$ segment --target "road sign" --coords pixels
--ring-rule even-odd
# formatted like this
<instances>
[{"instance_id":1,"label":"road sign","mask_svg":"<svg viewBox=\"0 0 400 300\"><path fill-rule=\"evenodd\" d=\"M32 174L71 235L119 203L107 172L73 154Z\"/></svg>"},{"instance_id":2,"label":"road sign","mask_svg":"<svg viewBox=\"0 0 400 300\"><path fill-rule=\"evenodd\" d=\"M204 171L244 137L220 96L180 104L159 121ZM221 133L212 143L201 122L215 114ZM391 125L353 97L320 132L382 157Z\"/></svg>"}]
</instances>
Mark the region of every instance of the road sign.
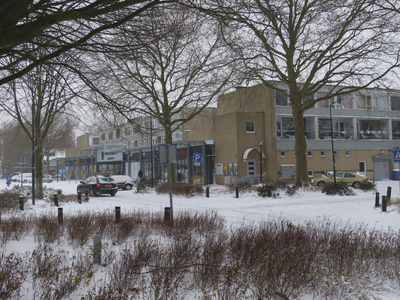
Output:
<instances>
[{"instance_id":1,"label":"road sign","mask_svg":"<svg viewBox=\"0 0 400 300\"><path fill-rule=\"evenodd\" d=\"M177 144L159 144L158 147L159 164L177 164Z\"/></svg>"},{"instance_id":2,"label":"road sign","mask_svg":"<svg viewBox=\"0 0 400 300\"><path fill-rule=\"evenodd\" d=\"M202 154L200 153L194 153L193 156L193 162L196 163L202 163Z\"/></svg>"},{"instance_id":3,"label":"road sign","mask_svg":"<svg viewBox=\"0 0 400 300\"><path fill-rule=\"evenodd\" d=\"M393 156L394 162L400 162L400 150L393 150Z\"/></svg>"}]
</instances>

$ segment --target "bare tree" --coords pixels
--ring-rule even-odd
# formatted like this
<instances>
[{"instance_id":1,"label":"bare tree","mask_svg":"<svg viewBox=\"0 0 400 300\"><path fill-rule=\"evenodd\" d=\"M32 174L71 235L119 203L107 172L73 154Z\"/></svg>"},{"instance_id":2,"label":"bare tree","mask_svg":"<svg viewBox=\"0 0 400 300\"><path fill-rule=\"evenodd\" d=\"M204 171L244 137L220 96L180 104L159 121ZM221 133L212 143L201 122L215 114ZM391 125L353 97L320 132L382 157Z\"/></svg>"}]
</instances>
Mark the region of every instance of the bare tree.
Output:
<instances>
[{"instance_id":1,"label":"bare tree","mask_svg":"<svg viewBox=\"0 0 400 300\"><path fill-rule=\"evenodd\" d=\"M197 115L219 95L234 85L236 78L237 63L234 53L225 47L221 28L208 17L202 14L196 14L191 10L182 6L169 4L155 7L142 14L132 22L127 23L112 35L107 36L98 44L113 45L102 48L102 52L93 56L93 60L99 63L94 71L97 77L88 80L88 84L97 92L98 104L108 112L113 111L119 115L123 115L134 125L136 116L148 116L158 120L165 130L165 143L171 144L173 132ZM181 113L188 108L185 114Z\"/></svg>"},{"instance_id":2,"label":"bare tree","mask_svg":"<svg viewBox=\"0 0 400 300\"><path fill-rule=\"evenodd\" d=\"M158 4L158 0L65 0L43 0L39 1L27 0L16 0L12 1L1 1L0 8L0 30L1 34L0 43L0 85L22 76L41 64L69 50L85 43L92 37L106 29L114 28L138 15L148 8ZM39 58L36 54L36 49L42 49L46 49ZM36 38L40 36L40 41Z\"/></svg>"},{"instance_id":3,"label":"bare tree","mask_svg":"<svg viewBox=\"0 0 400 300\"><path fill-rule=\"evenodd\" d=\"M64 130L70 128L69 122L59 116L63 114L73 113L72 102L78 92L75 83L75 75L53 61L53 64L40 65L35 71L30 73L11 82L7 86L3 85L2 96L4 100L0 103L0 107L6 111L9 115L17 121L26 135L34 144L31 150L32 157L34 162L36 182L36 191L38 198L43 198L42 181L42 167L43 151L57 145L57 142L60 142L57 130Z\"/></svg>"},{"instance_id":4,"label":"bare tree","mask_svg":"<svg viewBox=\"0 0 400 300\"><path fill-rule=\"evenodd\" d=\"M281 0L269 1L249 0L245 1L229 0L207 0L200 2L194 1L189 4L216 17L232 30L236 30L236 38L231 40L232 45L242 56L246 64L246 69L250 77L260 80L266 85L285 94L290 98L295 128L296 184L309 184L307 164L305 129L303 115L306 110L312 108L319 101L363 89L383 79L399 66L398 29L398 16L393 12L388 11L376 5L376 1L364 0L355 1L337 0ZM329 85L332 89L323 97L317 99L312 96L323 87ZM276 84L277 80L288 86L288 92Z\"/></svg>"}]
</instances>

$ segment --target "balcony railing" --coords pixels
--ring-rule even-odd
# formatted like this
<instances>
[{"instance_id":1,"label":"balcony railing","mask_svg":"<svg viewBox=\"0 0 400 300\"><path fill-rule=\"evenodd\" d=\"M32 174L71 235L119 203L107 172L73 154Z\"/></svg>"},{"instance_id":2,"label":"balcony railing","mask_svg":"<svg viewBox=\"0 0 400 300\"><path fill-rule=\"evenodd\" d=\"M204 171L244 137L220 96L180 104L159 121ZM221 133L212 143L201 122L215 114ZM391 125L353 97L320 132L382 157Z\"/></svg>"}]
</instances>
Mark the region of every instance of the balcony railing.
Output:
<instances>
[{"instance_id":1,"label":"balcony railing","mask_svg":"<svg viewBox=\"0 0 400 300\"><path fill-rule=\"evenodd\" d=\"M355 132L352 130L344 130L342 131L332 131L334 141L335 140L342 140L365 139L374 139L389 140L389 133L386 131L363 131ZM316 137L321 140L331 140L331 131L318 131L318 134L314 131L306 131L305 135L307 139L316 139ZM295 139L295 134L294 130L283 130L281 131L277 131L277 139L283 139L281 140L291 139ZM400 132L393 132L392 139L396 140L400 140Z\"/></svg>"}]
</instances>

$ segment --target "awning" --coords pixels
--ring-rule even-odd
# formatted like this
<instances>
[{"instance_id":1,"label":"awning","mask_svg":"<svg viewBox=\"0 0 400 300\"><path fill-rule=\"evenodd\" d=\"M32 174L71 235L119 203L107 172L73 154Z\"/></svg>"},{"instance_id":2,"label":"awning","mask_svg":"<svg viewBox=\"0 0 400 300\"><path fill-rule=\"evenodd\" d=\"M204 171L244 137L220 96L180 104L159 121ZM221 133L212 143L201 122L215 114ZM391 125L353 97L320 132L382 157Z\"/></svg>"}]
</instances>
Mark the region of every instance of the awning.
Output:
<instances>
[{"instance_id":1,"label":"awning","mask_svg":"<svg viewBox=\"0 0 400 300\"><path fill-rule=\"evenodd\" d=\"M254 148L249 148L245 150L242 157L243 161L246 161L248 158L249 153L254 150L256 150L259 154L261 150L259 147L252 147ZM262 159L265 160L266 158L265 152L263 150L262 152Z\"/></svg>"}]
</instances>

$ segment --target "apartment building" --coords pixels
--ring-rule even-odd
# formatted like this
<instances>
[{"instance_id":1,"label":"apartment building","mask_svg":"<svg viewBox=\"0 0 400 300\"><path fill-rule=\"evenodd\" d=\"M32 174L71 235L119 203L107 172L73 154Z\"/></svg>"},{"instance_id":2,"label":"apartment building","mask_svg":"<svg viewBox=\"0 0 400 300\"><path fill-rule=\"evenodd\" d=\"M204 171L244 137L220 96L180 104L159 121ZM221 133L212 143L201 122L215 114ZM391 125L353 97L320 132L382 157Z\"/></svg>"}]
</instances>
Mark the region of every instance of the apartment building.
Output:
<instances>
[{"instance_id":1,"label":"apartment building","mask_svg":"<svg viewBox=\"0 0 400 300\"><path fill-rule=\"evenodd\" d=\"M310 177L320 177L332 169L332 143L337 157L336 170L358 171L372 179L378 180L391 177L392 168L399 166L393 163L393 149L400 146L400 90L368 89L317 102L314 108L307 110L303 116L306 127L308 170ZM286 179L294 178L296 172L294 150L295 141L293 120L290 99L281 92L261 84L252 87L240 88L233 92L221 96L218 101L218 114L214 119L215 163L216 167L216 183L221 184L237 180L242 176L264 173L269 180ZM317 99L326 96L330 87L326 87L311 97ZM288 90L284 84L276 83L281 90Z\"/></svg>"},{"instance_id":2,"label":"apartment building","mask_svg":"<svg viewBox=\"0 0 400 300\"><path fill-rule=\"evenodd\" d=\"M97 136L99 144L88 144L88 140L95 138L94 134L79 137L81 141L86 141L85 145L79 149L79 155L71 156L66 159L67 174L69 178L85 179L89 174L99 173L127 174L133 178L137 177L138 172L141 168L145 178L154 178L160 181L166 181L167 167L158 163L158 145L165 143L164 129L157 120L146 117L141 117L136 120L139 127L134 127L128 123L99 132ZM216 112L216 108L205 108L204 111L177 129L173 134L173 142L178 148L177 158L178 162L175 168L177 181L184 182L213 183L213 176L214 166L213 162L214 156L212 119ZM195 166L193 162L194 153L201 153L204 159L200 166ZM190 112L184 110L181 117L185 119L185 114Z\"/></svg>"}]
</instances>

